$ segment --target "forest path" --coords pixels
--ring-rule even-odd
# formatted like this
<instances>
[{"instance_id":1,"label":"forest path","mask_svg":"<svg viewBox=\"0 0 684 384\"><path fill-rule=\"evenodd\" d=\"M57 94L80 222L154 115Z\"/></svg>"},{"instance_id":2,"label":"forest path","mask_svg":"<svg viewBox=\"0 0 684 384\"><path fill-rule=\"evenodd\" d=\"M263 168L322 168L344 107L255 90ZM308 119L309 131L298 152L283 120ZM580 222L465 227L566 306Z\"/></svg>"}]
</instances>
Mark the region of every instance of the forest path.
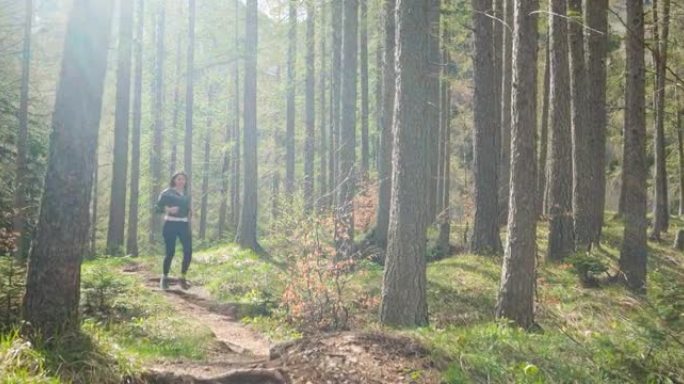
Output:
<instances>
[{"instance_id":1,"label":"forest path","mask_svg":"<svg viewBox=\"0 0 684 384\"><path fill-rule=\"evenodd\" d=\"M223 304L213 301L203 288L192 286L187 290L181 290L177 279L170 279L170 289L163 291L159 288L159 278L139 264L133 264L124 268L124 273L134 274L140 277L146 286L152 291L161 293L175 310L194 319L197 325L206 327L211 330L219 347L211 351L204 361L191 362L185 361L171 361L159 362L149 367L143 378L152 383L213 383L217 384L248 383L280 384L289 382L286 377L280 370L263 368L270 359L270 343L262 336L240 323L237 317L239 306L235 304Z\"/></svg>"},{"instance_id":2,"label":"forest path","mask_svg":"<svg viewBox=\"0 0 684 384\"><path fill-rule=\"evenodd\" d=\"M262 336L239 322L239 314L244 312L239 304L219 303L211 299L209 294L200 286L191 287L188 291L180 290L178 280L170 280L171 289L165 291L159 290L159 278L140 264L132 264L124 269L125 273L134 274L141 278L150 291L160 292L178 312L196 320L197 325L210 328L216 339L219 348L212 348L203 361L161 361L148 367L142 378L146 383L179 384L314 384L322 383L371 384L401 383L406 384L430 384L442 382L437 365L444 367L443 362L434 361L427 349L413 339L381 332L342 332L324 333L273 346Z\"/></svg>"}]
</instances>

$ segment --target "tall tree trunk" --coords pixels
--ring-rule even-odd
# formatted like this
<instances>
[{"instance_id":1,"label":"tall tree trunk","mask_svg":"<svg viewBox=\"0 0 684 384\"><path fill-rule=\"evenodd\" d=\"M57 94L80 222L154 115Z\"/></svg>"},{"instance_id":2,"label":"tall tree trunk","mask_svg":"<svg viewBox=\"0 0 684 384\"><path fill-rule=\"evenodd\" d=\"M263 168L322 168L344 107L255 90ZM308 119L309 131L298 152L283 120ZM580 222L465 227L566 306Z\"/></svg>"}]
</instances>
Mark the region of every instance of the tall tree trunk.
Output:
<instances>
[{"instance_id":1,"label":"tall tree trunk","mask_svg":"<svg viewBox=\"0 0 684 384\"><path fill-rule=\"evenodd\" d=\"M684 216L684 136L682 120L682 115L684 115L684 110L681 108L678 97L676 103L676 115L677 113L676 122L676 126L678 143L679 171L679 207L678 212L679 216Z\"/></svg>"},{"instance_id":2,"label":"tall tree trunk","mask_svg":"<svg viewBox=\"0 0 684 384\"><path fill-rule=\"evenodd\" d=\"M164 126L163 112L164 96L164 72L165 50L164 46L165 24L165 8L164 3L161 3L158 9L156 30L155 77L153 84L154 105L153 106L154 125L153 132L152 148L150 162L152 181L150 201L156 201L160 193L160 189L162 182L161 178L162 156L162 142ZM160 218L151 208L150 213L150 242L154 242L157 238L160 228Z\"/></svg>"},{"instance_id":3,"label":"tall tree trunk","mask_svg":"<svg viewBox=\"0 0 684 384\"><path fill-rule=\"evenodd\" d=\"M261 252L261 248L257 241L257 207L258 177L257 148L257 107L256 103L257 77L256 71L257 67L258 21L258 7L257 0L247 0L246 4L245 53L245 67L244 108L244 168L243 199L237 238L237 242L243 247Z\"/></svg>"},{"instance_id":4,"label":"tall tree trunk","mask_svg":"<svg viewBox=\"0 0 684 384\"><path fill-rule=\"evenodd\" d=\"M91 222L90 237L90 250L89 254L91 257L95 257L97 253L97 249L96 245L97 241L97 229L98 207L98 190L99 168L99 164L97 144L96 145L95 153L94 157L95 161L93 175L93 181L91 197L92 202L91 205L91 213L90 218Z\"/></svg>"},{"instance_id":5,"label":"tall tree trunk","mask_svg":"<svg viewBox=\"0 0 684 384\"><path fill-rule=\"evenodd\" d=\"M201 199L199 231L198 235L201 240L206 239L206 232L208 209L209 185L210 162L211 154L211 133L213 121L212 116L214 96L215 91L212 84L209 87L207 104L208 108L207 121L205 129L204 152L204 159L203 163Z\"/></svg>"},{"instance_id":6,"label":"tall tree trunk","mask_svg":"<svg viewBox=\"0 0 684 384\"><path fill-rule=\"evenodd\" d=\"M512 129L511 134L512 146L510 210L508 221L508 239L505 250L501 278L501 283L496 306L496 317L510 319L523 328L530 328L534 323L534 299L536 276L535 264L536 258L536 190L530 187L535 185L536 175L535 135L537 116L537 17L534 11L538 8L538 0L515 0L514 20L512 90Z\"/></svg>"},{"instance_id":7,"label":"tall tree trunk","mask_svg":"<svg viewBox=\"0 0 684 384\"><path fill-rule=\"evenodd\" d=\"M111 255L120 255L124 250L124 238L128 153L130 108L131 60L133 33L133 21L134 9L132 1L122 1L120 7L119 42L117 64L117 76L116 97L113 158L109 220L107 239L107 253Z\"/></svg>"},{"instance_id":8,"label":"tall tree trunk","mask_svg":"<svg viewBox=\"0 0 684 384\"><path fill-rule=\"evenodd\" d=\"M79 328L78 313L81 262L88 251L88 244L90 224L89 211L95 159L109 44L112 9L112 2L104 0L98 1L74 0L67 27L62 64L52 120L52 130L48 162L37 230L29 256L25 295L23 301L23 318L37 334L39 340L47 340L64 331L75 331Z\"/></svg>"},{"instance_id":9,"label":"tall tree trunk","mask_svg":"<svg viewBox=\"0 0 684 384\"><path fill-rule=\"evenodd\" d=\"M219 239L223 238L226 232L226 222L228 219L232 228L234 231L237 227L233 209L238 205L234 196L237 192L237 188L236 183L239 171L236 167L237 158L235 153L239 151L239 142L237 136L239 121L239 99L238 88L239 90L238 61L233 62L233 91L229 108L232 119L226 125L226 130L224 135L226 146L223 154L222 169L221 200L219 211L218 234ZM238 16L240 0L235 0L234 40L233 43L236 50L238 49L239 41ZM228 212L229 196L231 209L230 216Z\"/></svg>"},{"instance_id":10,"label":"tall tree trunk","mask_svg":"<svg viewBox=\"0 0 684 384\"><path fill-rule=\"evenodd\" d=\"M626 68L625 103L625 147L623 171L624 199L624 217L625 223L623 241L620 254L619 265L625 279L626 284L631 290L640 291L645 290L647 262L647 183L645 97L644 28L644 17L643 0L632 0L627 3Z\"/></svg>"},{"instance_id":11,"label":"tall tree trunk","mask_svg":"<svg viewBox=\"0 0 684 384\"><path fill-rule=\"evenodd\" d=\"M587 93L588 89L584 50L584 27L581 23L583 14L582 7L582 0L568 0L567 13L572 21L568 23L568 30L571 77L571 113L573 182L572 205L573 212L575 248L580 251L587 251L592 243L593 238L592 211L593 207L592 200L592 186L596 182L593 172L595 168L591 166L594 161L590 128L587 123L588 119Z\"/></svg>"},{"instance_id":12,"label":"tall tree trunk","mask_svg":"<svg viewBox=\"0 0 684 384\"><path fill-rule=\"evenodd\" d=\"M549 214L546 207L547 189L546 169L547 167L548 141L549 123L549 104L550 82L550 39L548 33L545 48L545 62L542 104L542 110L540 126L540 145L538 166L537 170L538 174L537 179L537 212L538 216Z\"/></svg>"},{"instance_id":13,"label":"tall tree trunk","mask_svg":"<svg viewBox=\"0 0 684 384\"><path fill-rule=\"evenodd\" d=\"M241 165L240 146L241 142L240 125L240 74L238 61L233 68L233 83L234 87L233 110L233 114L234 122L232 139L231 162L232 166L231 171L231 215L231 223L236 233L238 227L241 214L241 198L240 194L241 188ZM240 0L235 0L234 41L234 45L238 50L240 46L239 29L239 10L242 3Z\"/></svg>"},{"instance_id":14,"label":"tall tree trunk","mask_svg":"<svg viewBox=\"0 0 684 384\"><path fill-rule=\"evenodd\" d=\"M235 167L236 157L236 150L239 145L236 133L238 129L239 119L239 96L238 92L239 84L238 68L239 62L235 61L232 66L233 74L233 87L234 87L229 106L229 115L233 119L226 124L224 136L226 147L223 152L222 167L221 201L219 211L219 219L217 228L219 240L223 238L226 232L226 221L230 219L230 225L234 231L237 226L233 211L236 206L234 195L237 191L235 186L238 171ZM234 40L233 45L235 50L239 50L239 36L238 15L240 4L240 0L235 0ZM229 196L231 209L230 216L228 212Z\"/></svg>"},{"instance_id":15,"label":"tall tree trunk","mask_svg":"<svg viewBox=\"0 0 684 384\"><path fill-rule=\"evenodd\" d=\"M340 147L339 138L341 119L341 90L342 68L342 24L343 0L332 2L331 13L332 41L332 60L331 101L331 127L329 157L329 190L331 203L334 207L337 203L337 198L338 184L340 180L338 173L339 169L338 158L338 152Z\"/></svg>"},{"instance_id":16,"label":"tall tree trunk","mask_svg":"<svg viewBox=\"0 0 684 384\"><path fill-rule=\"evenodd\" d=\"M382 10L378 10L377 14L376 39L375 37L376 45L375 50L376 68L374 92L375 106L374 116L375 124L375 134L371 136L371 140L375 147L371 151L370 156L373 160L376 171L379 171L381 154L381 133L383 128L382 117L383 93L383 76L382 72L383 64L384 46L383 42L384 36L383 30L384 26L383 20L384 18Z\"/></svg>"},{"instance_id":17,"label":"tall tree trunk","mask_svg":"<svg viewBox=\"0 0 684 384\"><path fill-rule=\"evenodd\" d=\"M292 196L294 189L295 167L295 109L296 75L297 35L297 0L289 0L289 11L288 22L289 26L288 35L287 81L286 110L286 161L285 190L289 200Z\"/></svg>"},{"instance_id":18,"label":"tall tree trunk","mask_svg":"<svg viewBox=\"0 0 684 384\"><path fill-rule=\"evenodd\" d=\"M475 209L474 228L470 244L471 252L478 254L491 254L500 253L502 249L499 231L497 208L497 173L499 149L496 142L496 132L498 125L498 118L494 115L495 109L492 102L496 94L497 80L494 76L493 53L491 46L493 35L492 21L488 15L491 11L492 0L472 0L475 51L474 58L474 128L473 149L474 153L473 168L475 183L474 199L475 203Z\"/></svg>"},{"instance_id":19,"label":"tall tree trunk","mask_svg":"<svg viewBox=\"0 0 684 384\"><path fill-rule=\"evenodd\" d=\"M178 136L179 117L181 106L180 94L182 74L181 75L182 51L182 33L180 27L177 34L176 49L175 79L174 96L174 105L172 125L170 128L170 134L169 136L171 148L171 152L169 166L169 175L173 175L177 170ZM177 3L179 4L179 15L182 20L183 14L183 3L182 1Z\"/></svg>"},{"instance_id":20,"label":"tall tree trunk","mask_svg":"<svg viewBox=\"0 0 684 384\"><path fill-rule=\"evenodd\" d=\"M427 110L428 114L424 116L424 121L430 133L429 138L427 154L430 165L430 173L428 194L426 198L428 199L428 212L430 219L430 224L434 223L436 218L438 202L437 199L437 191L439 167L440 100L439 82L441 66L435 64L441 62L442 58L440 43L440 0L430 0L425 4L428 8L429 28L429 49L430 55L427 64L429 70L434 81L431 81L427 84L436 89L428 91L428 96L433 98L427 101L431 108Z\"/></svg>"},{"instance_id":21,"label":"tall tree trunk","mask_svg":"<svg viewBox=\"0 0 684 384\"><path fill-rule=\"evenodd\" d=\"M568 31L566 17L566 0L550 0L550 42L551 56L550 67L551 71L550 94L550 123L551 127L550 138L550 163L547 178L549 185L548 205L550 221L550 230L547 257L551 260L561 260L574 250L573 229L572 202L572 150L570 144L572 140L570 109L570 83L568 53Z\"/></svg>"},{"instance_id":22,"label":"tall tree trunk","mask_svg":"<svg viewBox=\"0 0 684 384\"><path fill-rule=\"evenodd\" d=\"M450 248L450 185L451 146L450 142L451 130L451 91L448 76L448 67L450 60L448 50L449 34L446 27L443 31L444 42L443 53L442 83L441 117L442 134L441 152L441 185L442 191L439 195L441 198L440 202L439 223L439 233L437 247L441 252L445 256L449 254Z\"/></svg>"},{"instance_id":23,"label":"tall tree trunk","mask_svg":"<svg viewBox=\"0 0 684 384\"><path fill-rule=\"evenodd\" d=\"M315 6L312 0L307 0L306 5L307 16L306 31L306 68L305 91L305 123L306 129L304 169L305 167L304 188L305 212L311 212L313 208L315 199L314 190L315 135Z\"/></svg>"},{"instance_id":24,"label":"tall tree trunk","mask_svg":"<svg viewBox=\"0 0 684 384\"><path fill-rule=\"evenodd\" d=\"M586 33L587 75L590 89L588 93L589 101L587 124L592 135L591 141L592 151L592 163L594 179L593 190L591 194L592 208L592 228L593 242L597 244L600 240L604 219L606 195L606 145L607 123L606 100L607 78L606 64L608 53L609 34L608 27L608 0L592 0L586 2L585 23L590 29Z\"/></svg>"},{"instance_id":25,"label":"tall tree trunk","mask_svg":"<svg viewBox=\"0 0 684 384\"><path fill-rule=\"evenodd\" d=\"M397 4L396 20L397 46L396 106L394 118L395 138L394 142L391 203L388 240L380 313L380 321L385 324L404 326L422 326L428 324L426 289L426 230L432 218L428 214L428 204L425 194L429 192L430 164L426 152L430 139L430 131L425 126L423 119L433 107L428 102L434 96L427 94L439 87L430 87L429 82L436 82L427 63L430 58L430 19L429 10L431 5L425 6L422 2L399 0Z\"/></svg>"},{"instance_id":26,"label":"tall tree trunk","mask_svg":"<svg viewBox=\"0 0 684 384\"><path fill-rule=\"evenodd\" d=\"M360 23L359 27L360 37L360 67L361 103L361 176L365 181L368 177L369 163L369 88L368 65L368 9L366 1L360 1Z\"/></svg>"},{"instance_id":27,"label":"tall tree trunk","mask_svg":"<svg viewBox=\"0 0 684 384\"><path fill-rule=\"evenodd\" d=\"M375 244L382 249L386 249L390 208L392 167L393 121L396 82L395 63L395 48L396 40L395 27L396 0L383 0L384 29L384 47L382 72L383 82L382 125L380 135L380 157L378 171L379 186L378 193L378 203L376 215Z\"/></svg>"},{"instance_id":28,"label":"tall tree trunk","mask_svg":"<svg viewBox=\"0 0 684 384\"><path fill-rule=\"evenodd\" d=\"M327 49L326 45L327 25L327 2L320 2L320 11L319 56L320 60L319 67L319 128L320 135L319 148L319 169L318 182L319 186L318 203L318 208L322 208L326 206L325 202L328 187L327 180L328 164L327 166L328 126L328 120L326 107L327 67Z\"/></svg>"},{"instance_id":29,"label":"tall tree trunk","mask_svg":"<svg viewBox=\"0 0 684 384\"><path fill-rule=\"evenodd\" d=\"M663 0L663 19L659 20L657 16L657 2L653 2L654 13L655 38L657 45L655 56L656 60L656 113L654 146L655 160L655 176L654 223L651 238L659 240L661 232L667 232L669 224L668 182L667 175L664 122L665 118L665 86L668 50L670 10L670 0ZM661 34L657 33L661 28Z\"/></svg>"},{"instance_id":30,"label":"tall tree trunk","mask_svg":"<svg viewBox=\"0 0 684 384\"><path fill-rule=\"evenodd\" d=\"M232 134L234 129L233 127L233 123L229 121L225 126L224 138L225 146L223 150L222 157L221 180L219 215L217 226L217 238L222 239L226 231L226 223L228 211L228 200L229 178L229 172L231 168L231 151L227 146L233 141Z\"/></svg>"},{"instance_id":31,"label":"tall tree trunk","mask_svg":"<svg viewBox=\"0 0 684 384\"><path fill-rule=\"evenodd\" d=\"M19 129L17 133L17 142L16 171L15 177L16 183L14 193L14 208L13 231L20 235L17 254L23 258L27 252L26 241L27 237L24 229L26 224L27 194L27 177L28 173L27 160L28 136L28 104L31 54L31 32L33 16L33 0L25 0L25 17L22 55L20 101L19 111L18 115L19 121Z\"/></svg>"},{"instance_id":32,"label":"tall tree trunk","mask_svg":"<svg viewBox=\"0 0 684 384\"><path fill-rule=\"evenodd\" d=\"M186 102L185 125L184 156L184 170L188 177L186 188L189 196L192 192L192 164L193 124L194 102L194 85L195 75L194 66L195 44L196 0L189 0L188 37L187 66Z\"/></svg>"},{"instance_id":33,"label":"tall tree trunk","mask_svg":"<svg viewBox=\"0 0 684 384\"><path fill-rule=\"evenodd\" d=\"M128 232L126 253L133 256L138 256L138 216L139 194L140 170L140 156L142 101L143 37L144 25L144 0L137 0L137 17L135 53L134 84L133 117L133 130L131 136L131 172L128 225Z\"/></svg>"},{"instance_id":34,"label":"tall tree trunk","mask_svg":"<svg viewBox=\"0 0 684 384\"><path fill-rule=\"evenodd\" d=\"M341 93L342 109L338 149L338 172L339 184L336 208L336 229L335 234L337 258L350 258L354 250L354 219L353 200L355 191L356 175L355 169L356 129L357 76L358 32L358 0L343 0L343 11L342 72Z\"/></svg>"},{"instance_id":35,"label":"tall tree trunk","mask_svg":"<svg viewBox=\"0 0 684 384\"><path fill-rule=\"evenodd\" d=\"M503 28L503 51L502 76L498 77L502 80L501 88L500 117L501 124L500 133L500 152L498 180L499 189L498 191L499 203L499 223L504 224L507 222L510 190L509 186L510 180L511 144L511 125L512 57L513 34L514 0L505 0L503 15L503 19L505 23L510 28Z\"/></svg>"}]
</instances>

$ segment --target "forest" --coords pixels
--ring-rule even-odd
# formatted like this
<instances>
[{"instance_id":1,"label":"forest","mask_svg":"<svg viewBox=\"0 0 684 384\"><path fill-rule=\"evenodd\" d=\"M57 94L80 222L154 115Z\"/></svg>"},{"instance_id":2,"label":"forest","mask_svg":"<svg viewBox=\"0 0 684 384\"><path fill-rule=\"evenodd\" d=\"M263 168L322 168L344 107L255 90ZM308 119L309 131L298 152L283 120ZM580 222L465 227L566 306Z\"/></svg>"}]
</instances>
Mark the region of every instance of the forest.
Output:
<instances>
[{"instance_id":1,"label":"forest","mask_svg":"<svg viewBox=\"0 0 684 384\"><path fill-rule=\"evenodd\" d=\"M684 383L684 2L665 0L0 0L0 221L0 384L361 383Z\"/></svg>"}]
</instances>

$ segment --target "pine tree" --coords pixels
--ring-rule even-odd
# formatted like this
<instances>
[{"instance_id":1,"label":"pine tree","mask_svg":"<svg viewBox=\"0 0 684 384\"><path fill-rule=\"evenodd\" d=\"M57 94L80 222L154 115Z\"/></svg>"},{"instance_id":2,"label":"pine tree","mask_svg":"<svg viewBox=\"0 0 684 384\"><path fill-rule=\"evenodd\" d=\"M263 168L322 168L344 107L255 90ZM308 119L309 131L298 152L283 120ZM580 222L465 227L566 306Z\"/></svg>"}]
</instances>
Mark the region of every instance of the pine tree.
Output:
<instances>
[{"instance_id":1,"label":"pine tree","mask_svg":"<svg viewBox=\"0 0 684 384\"><path fill-rule=\"evenodd\" d=\"M534 187L536 178L535 161L535 144L537 89L537 17L534 11L538 6L537 0L515 0L513 40L512 105L512 130L511 195L508 223L508 239L506 243L501 279L501 284L497 300L496 317L510 319L523 328L530 328L534 323L534 303L536 248L536 191Z\"/></svg>"},{"instance_id":2,"label":"pine tree","mask_svg":"<svg viewBox=\"0 0 684 384\"><path fill-rule=\"evenodd\" d=\"M131 136L131 172L128 226L128 232L126 253L133 256L138 256L138 217L139 195L140 173L140 146L141 136L142 102L143 37L144 29L144 0L138 0L136 33L135 42L134 92L133 109L133 128Z\"/></svg>"},{"instance_id":3,"label":"pine tree","mask_svg":"<svg viewBox=\"0 0 684 384\"><path fill-rule=\"evenodd\" d=\"M497 172L499 153L496 141L496 132L498 125L492 100L495 98L498 79L494 77L493 52L491 46L493 31L491 20L488 15L491 11L492 0L472 0L475 54L473 60L474 106L473 163L475 209L474 227L470 245L471 252L478 254L491 254L500 253L502 249L501 241L499 236L497 186Z\"/></svg>"},{"instance_id":4,"label":"pine tree","mask_svg":"<svg viewBox=\"0 0 684 384\"><path fill-rule=\"evenodd\" d=\"M433 108L427 101L433 98L427 93L439 89L426 83L439 80L430 76L430 68L425 64L430 56L429 46L430 20L429 10L419 2L399 0L396 4L397 62L396 105L394 119L394 142L391 203L388 240L380 313L381 323L402 326L422 326L428 324L426 289L426 230L431 219L425 195L429 190L430 166L427 152L431 135L422 118Z\"/></svg>"},{"instance_id":5,"label":"pine tree","mask_svg":"<svg viewBox=\"0 0 684 384\"><path fill-rule=\"evenodd\" d=\"M565 17L567 0L550 0L550 50L551 54L550 67L550 140L549 163L547 181L549 185L548 205L550 225L550 230L547 257L552 260L561 260L574 250L573 229L572 202L572 149L570 144L572 140L570 108L570 84L568 54L567 22Z\"/></svg>"},{"instance_id":6,"label":"pine tree","mask_svg":"<svg viewBox=\"0 0 684 384\"><path fill-rule=\"evenodd\" d=\"M624 187L624 217L625 223L623 241L620 254L619 264L627 286L634 291L641 291L645 289L646 279L647 244L647 228L646 207L647 201L646 184L647 174L646 151L645 90L644 35L644 17L643 0L630 0L627 5L626 67L624 141L624 145L622 182Z\"/></svg>"},{"instance_id":7,"label":"pine tree","mask_svg":"<svg viewBox=\"0 0 684 384\"><path fill-rule=\"evenodd\" d=\"M245 53L244 100L244 178L241 210L237 238L237 242L243 247L258 251L262 250L257 241L257 206L258 178L257 147L257 107L256 103L257 77L256 71L257 67L258 21L258 0L247 0L246 5Z\"/></svg>"},{"instance_id":8,"label":"pine tree","mask_svg":"<svg viewBox=\"0 0 684 384\"><path fill-rule=\"evenodd\" d=\"M128 155L130 108L131 60L133 37L133 21L134 9L132 1L121 1L120 6L119 45L118 50L115 118L113 160L108 232L107 233L107 253L113 255L120 255L124 250L124 236Z\"/></svg>"},{"instance_id":9,"label":"pine tree","mask_svg":"<svg viewBox=\"0 0 684 384\"><path fill-rule=\"evenodd\" d=\"M26 291L23 301L23 318L38 335L37 340L47 340L62 332L79 329L78 310L80 294L80 272L81 262L88 252L90 222L89 213L96 151L109 44L112 9L112 2L104 0L100 1L74 0L68 22L59 82L56 95L50 140L50 149L38 224L29 257L26 284Z\"/></svg>"}]
</instances>

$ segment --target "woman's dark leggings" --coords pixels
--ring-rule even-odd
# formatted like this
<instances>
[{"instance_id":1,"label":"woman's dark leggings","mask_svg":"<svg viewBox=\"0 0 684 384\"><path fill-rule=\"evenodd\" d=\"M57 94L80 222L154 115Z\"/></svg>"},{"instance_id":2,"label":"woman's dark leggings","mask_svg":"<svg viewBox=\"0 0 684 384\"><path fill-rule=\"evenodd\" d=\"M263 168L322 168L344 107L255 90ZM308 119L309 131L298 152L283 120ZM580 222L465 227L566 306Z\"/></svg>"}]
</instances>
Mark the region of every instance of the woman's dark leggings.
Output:
<instances>
[{"instance_id":1,"label":"woman's dark leggings","mask_svg":"<svg viewBox=\"0 0 684 384\"><path fill-rule=\"evenodd\" d=\"M188 222L165 221L163 228L163 233L166 249L166 254L163 263L163 273L166 277L169 273L176 246L176 238L180 239L183 249L182 274L186 273L192 258L192 246L191 235Z\"/></svg>"}]
</instances>

